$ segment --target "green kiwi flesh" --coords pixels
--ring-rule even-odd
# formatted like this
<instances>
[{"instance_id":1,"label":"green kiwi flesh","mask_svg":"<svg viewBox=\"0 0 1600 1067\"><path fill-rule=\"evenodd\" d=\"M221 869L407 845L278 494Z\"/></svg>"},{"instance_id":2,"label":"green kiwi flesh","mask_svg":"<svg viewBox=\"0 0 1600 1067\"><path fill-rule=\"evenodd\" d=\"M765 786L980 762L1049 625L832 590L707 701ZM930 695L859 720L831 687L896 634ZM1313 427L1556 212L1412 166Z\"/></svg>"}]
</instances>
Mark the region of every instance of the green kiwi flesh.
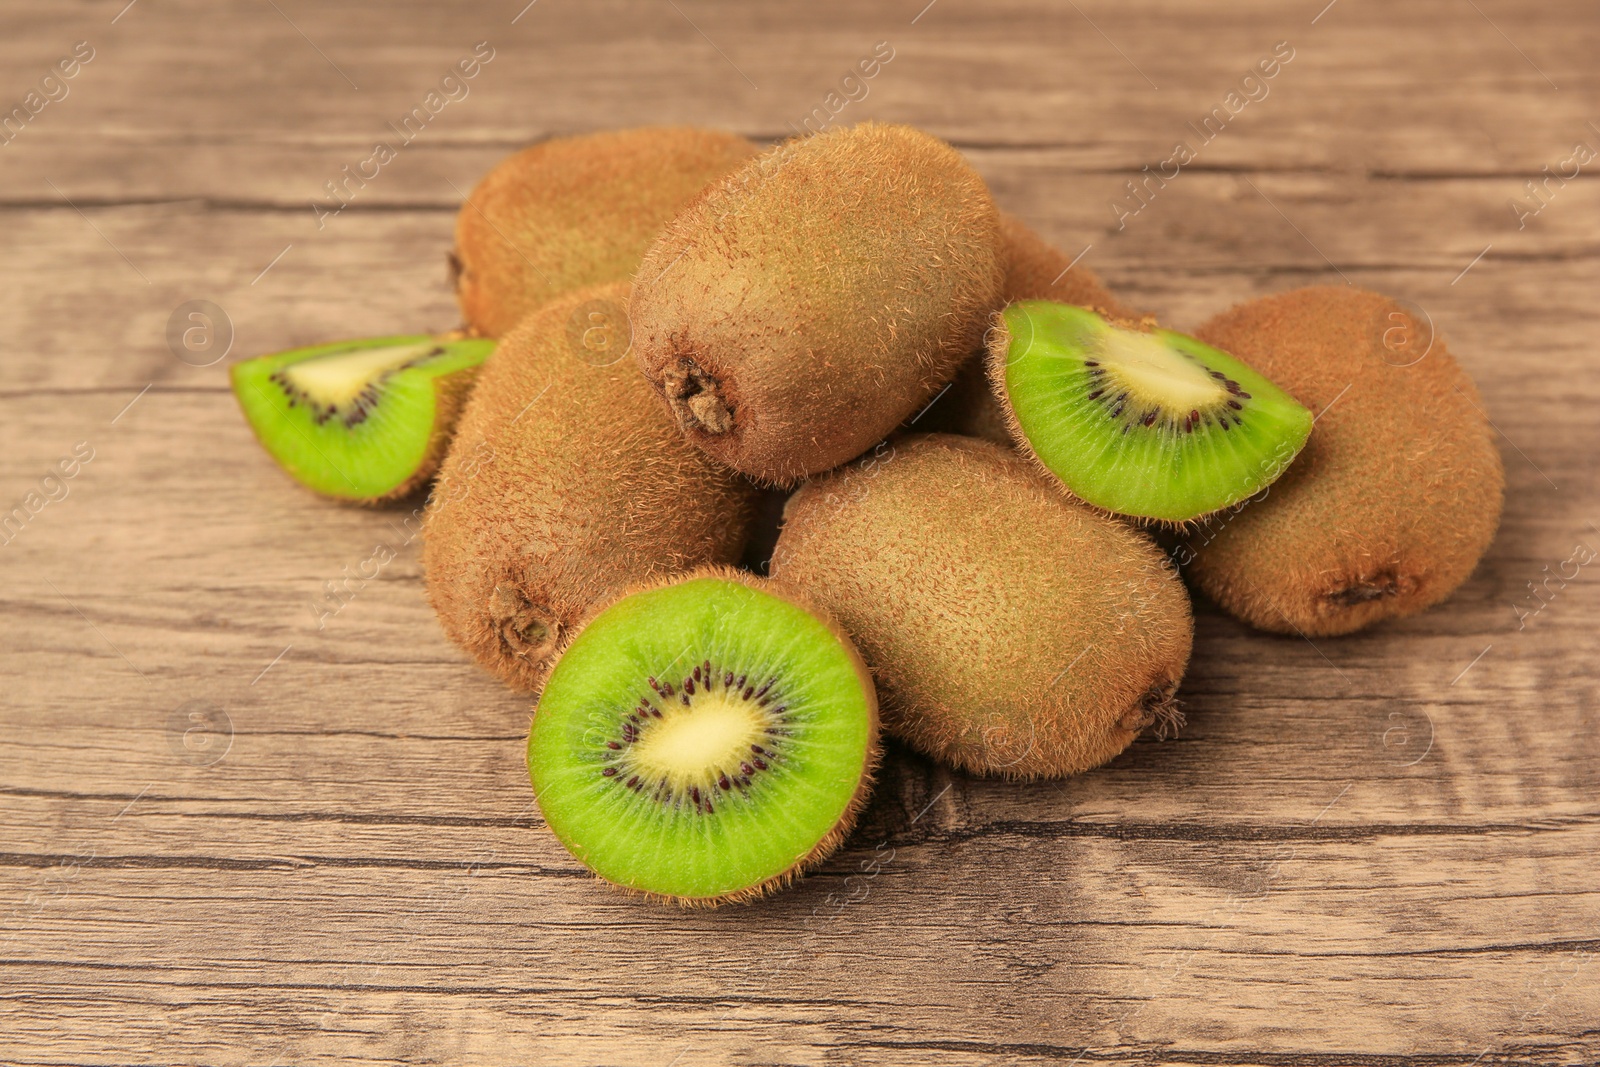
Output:
<instances>
[{"instance_id":1,"label":"green kiwi flesh","mask_svg":"<svg viewBox=\"0 0 1600 1067\"><path fill-rule=\"evenodd\" d=\"M1013 436L1039 463L1082 500L1117 514L1180 523L1213 512L1259 492L1285 471L1312 432L1312 413L1237 358L1180 333L1106 319L1092 310L1055 302L1028 300L1008 305L990 339L989 371L997 392L1003 393Z\"/></svg>"},{"instance_id":2,"label":"green kiwi flesh","mask_svg":"<svg viewBox=\"0 0 1600 1067\"><path fill-rule=\"evenodd\" d=\"M480 366L495 347L493 340L441 338L423 335L361 339L301 348L239 362L229 369L233 391L256 436L272 457L301 484L330 497L369 502L402 496L431 476L440 462L458 414Z\"/></svg>"},{"instance_id":3,"label":"green kiwi flesh","mask_svg":"<svg viewBox=\"0 0 1600 1067\"><path fill-rule=\"evenodd\" d=\"M774 583L732 570L712 569L623 596L592 618L565 648L540 696L528 743L529 776L546 823L572 854L606 880L626 889L691 905L757 897L827 856L847 834L863 802L877 758L877 702L870 676L849 641Z\"/></svg>"}]
</instances>

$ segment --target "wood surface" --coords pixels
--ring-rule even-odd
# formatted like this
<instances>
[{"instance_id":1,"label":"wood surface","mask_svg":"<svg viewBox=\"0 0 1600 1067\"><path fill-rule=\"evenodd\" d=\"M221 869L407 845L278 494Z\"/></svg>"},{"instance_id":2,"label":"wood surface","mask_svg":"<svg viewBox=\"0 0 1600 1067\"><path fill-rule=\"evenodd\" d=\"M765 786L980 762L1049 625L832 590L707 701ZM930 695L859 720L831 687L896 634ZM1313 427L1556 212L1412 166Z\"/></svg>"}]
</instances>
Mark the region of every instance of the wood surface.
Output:
<instances>
[{"instance_id":1,"label":"wood surface","mask_svg":"<svg viewBox=\"0 0 1600 1067\"><path fill-rule=\"evenodd\" d=\"M1352 0L1197 4L1152 0L739 3L703 0L352 4L102 0L34 6L10 0L0 12L0 104L9 109L83 39L96 55L0 154L0 513L20 504L81 441L93 454L0 552L0 1062L7 1064L850 1064L1561 1065L1600 1062L1599 570L1542 584L1582 547L1598 550L1600 161L1559 186L1521 227L1509 201L1600 136L1595 67L1600 12L1581 0ZM502 154L547 135L681 121L780 138L882 40L895 56L837 119L910 121L953 141L991 182L997 198L1139 305L1183 328L1236 301L1308 283L1355 283L1424 307L1481 388L1507 464L1506 517L1475 577L1440 609L1348 638L1312 641L1255 634L1201 602L1184 731L1077 779L1027 786L968 778L894 749L863 825L824 870L768 902L700 914L649 907L596 884L542 827L522 766L529 707L446 643L425 602L409 503L376 511L327 503L292 485L253 442L226 388L229 361L317 340L454 326L444 260L461 197ZM343 164L356 164L480 40L496 58L322 229L310 205ZM1295 58L1120 231L1113 203L1283 40ZM168 316L187 300L215 301L234 326L228 358L193 367L168 348ZM383 545L397 556L332 614L323 596Z\"/></svg>"}]
</instances>

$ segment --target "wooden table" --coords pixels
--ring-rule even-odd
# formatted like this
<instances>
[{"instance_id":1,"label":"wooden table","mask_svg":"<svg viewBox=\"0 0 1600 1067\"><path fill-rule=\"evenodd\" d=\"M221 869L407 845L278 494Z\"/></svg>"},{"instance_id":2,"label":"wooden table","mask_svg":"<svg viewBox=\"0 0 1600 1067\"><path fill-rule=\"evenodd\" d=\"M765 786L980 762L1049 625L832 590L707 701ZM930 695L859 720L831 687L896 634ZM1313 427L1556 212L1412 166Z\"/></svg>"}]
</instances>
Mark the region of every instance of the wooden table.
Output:
<instances>
[{"instance_id":1,"label":"wooden table","mask_svg":"<svg viewBox=\"0 0 1600 1067\"><path fill-rule=\"evenodd\" d=\"M83 40L94 55L2 146L0 508L31 512L1 549L0 1063L1031 1064L1459 1065L1600 1062L1600 806L1595 717L1600 569L1565 562L1600 549L1596 487L1600 161L1573 162L1600 147L1594 5L1474 0L1240 2L977 0L741 4L708 0L364 5L97 1L33 8L12 1L0 19L0 102L11 108ZM1481 386L1507 462L1506 517L1498 540L1474 578L1440 610L1350 638L1310 641L1258 635L1201 603L1181 738L1139 744L1107 769L1027 787L958 776L897 750L850 846L798 888L757 905L689 915L624 899L591 880L540 825L522 765L530 709L447 644L425 603L410 508L342 508L296 488L254 444L226 387L230 360L321 340L455 325L444 260L461 197L497 158L539 137L606 127L687 121L775 140L802 121L881 40L894 56L836 118L910 121L954 141L991 182L997 199L1103 275L1125 299L1186 327L1235 301L1303 284L1348 282L1401 295L1427 310ZM337 215L317 217L326 182L361 163L481 40L494 56ZM189 301L213 301L232 324L231 352L216 362L168 342L169 321ZM1117 224L1129 183L1164 162L1182 139L1198 156ZM352 580L379 545L397 554L374 578ZM1293 52L1270 79L1243 80L1277 48ZM1195 129L1217 107L1227 123L1203 146ZM326 582L356 591L324 617Z\"/></svg>"}]
</instances>

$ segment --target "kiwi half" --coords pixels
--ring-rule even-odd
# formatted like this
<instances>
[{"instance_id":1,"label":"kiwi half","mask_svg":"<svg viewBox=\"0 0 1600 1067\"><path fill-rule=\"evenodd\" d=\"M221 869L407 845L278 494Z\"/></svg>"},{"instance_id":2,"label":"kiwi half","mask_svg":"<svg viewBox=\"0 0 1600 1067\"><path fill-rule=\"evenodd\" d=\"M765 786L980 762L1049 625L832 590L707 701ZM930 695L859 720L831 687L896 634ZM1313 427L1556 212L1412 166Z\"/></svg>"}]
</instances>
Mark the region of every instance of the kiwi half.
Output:
<instances>
[{"instance_id":1,"label":"kiwi half","mask_svg":"<svg viewBox=\"0 0 1600 1067\"><path fill-rule=\"evenodd\" d=\"M531 315L504 339L484 370L436 484L425 516L423 560L429 596L447 635L514 688L536 689L567 630L599 603L627 587L712 562L731 563L740 557L752 520L755 490L687 443L626 352L626 283L567 293Z\"/></svg>"},{"instance_id":2,"label":"kiwi half","mask_svg":"<svg viewBox=\"0 0 1600 1067\"><path fill-rule=\"evenodd\" d=\"M1028 300L1011 304L1000 316L989 340L989 373L1003 399L1016 442L1080 499L1117 514L1182 523L1228 506L1256 493L1279 477L1302 448L1313 424L1311 413L1267 379L1228 353L1176 332L1109 320L1090 310L1060 303Z\"/></svg>"},{"instance_id":3,"label":"kiwi half","mask_svg":"<svg viewBox=\"0 0 1600 1067\"><path fill-rule=\"evenodd\" d=\"M648 127L553 139L529 147L503 160L482 179L458 214L452 263L458 300L469 329L496 338L511 330L522 317L552 298L581 287L629 279L660 228L711 181L730 172L758 150L754 144L732 133L686 127Z\"/></svg>"},{"instance_id":4,"label":"kiwi half","mask_svg":"<svg viewBox=\"0 0 1600 1067\"><path fill-rule=\"evenodd\" d=\"M809 482L791 497L772 563L773 576L798 587L835 616L856 642L878 682L887 729L933 757L974 772L1021 778L1073 774L1107 762L1148 727L1171 728L1181 721L1174 698L1191 650L1192 624L1187 593L1163 554L1143 532L1066 497L1019 454L984 440L926 434L897 440L879 455Z\"/></svg>"},{"instance_id":5,"label":"kiwi half","mask_svg":"<svg viewBox=\"0 0 1600 1067\"><path fill-rule=\"evenodd\" d=\"M1504 479L1501 457L1476 388L1425 318L1384 295L1345 287L1313 287L1246 302L1214 318L1198 331L1199 336L1250 359L1304 403L1319 408L1317 427L1300 459L1264 497L1211 517L1190 531L1188 574L1200 588L1235 616L1266 630L1315 636L1347 633L1380 620L1411 615L1444 599L1468 577L1494 538L1501 513Z\"/></svg>"},{"instance_id":6,"label":"kiwi half","mask_svg":"<svg viewBox=\"0 0 1600 1067\"><path fill-rule=\"evenodd\" d=\"M909 127L868 122L784 143L714 185L668 224L639 267L631 311L637 360L690 439L721 462L765 483L782 486L860 455L929 402L979 344L1002 284L997 213L982 179L950 145Z\"/></svg>"},{"instance_id":7,"label":"kiwi half","mask_svg":"<svg viewBox=\"0 0 1600 1067\"><path fill-rule=\"evenodd\" d=\"M528 741L529 776L546 823L572 854L607 881L631 890L693 906L753 898L784 884L831 853L849 832L867 796L878 755L876 696L870 676L849 640L782 586L730 569L709 569L625 596L598 613L568 643L541 694Z\"/></svg>"},{"instance_id":8,"label":"kiwi half","mask_svg":"<svg viewBox=\"0 0 1600 1067\"><path fill-rule=\"evenodd\" d=\"M328 496L373 503L406 494L430 477L437 468L479 368L494 347L494 341L426 336L400 336L347 341L302 348L238 362L229 369L233 391L258 440L281 466L303 485Z\"/></svg>"}]
</instances>

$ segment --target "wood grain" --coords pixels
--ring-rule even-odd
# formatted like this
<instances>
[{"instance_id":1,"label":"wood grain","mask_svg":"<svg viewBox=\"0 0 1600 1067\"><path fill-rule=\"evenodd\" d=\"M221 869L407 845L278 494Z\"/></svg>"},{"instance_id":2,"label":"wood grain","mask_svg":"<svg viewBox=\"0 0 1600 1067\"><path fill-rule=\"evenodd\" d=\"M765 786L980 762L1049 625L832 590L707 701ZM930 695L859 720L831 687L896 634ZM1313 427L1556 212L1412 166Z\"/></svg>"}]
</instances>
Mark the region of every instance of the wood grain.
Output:
<instances>
[{"instance_id":1,"label":"wood grain","mask_svg":"<svg viewBox=\"0 0 1600 1067\"><path fill-rule=\"evenodd\" d=\"M1600 756L1594 571L1530 594L1580 544L1600 549L1594 293L1600 280L1600 187L1586 170L1520 226L1509 202L1581 142L1599 147L1592 5L1422 2L1049 4L1036 0L740 5L702 0L484 6L93 3L0 15L0 103L21 98L80 39L97 55L0 155L0 316L8 329L0 396L0 514L21 502L82 441L94 457L0 549L0 1059L9 1064L189 1063L936 1064L1563 1065L1600 1062ZM1440 610L1345 639L1312 642L1254 634L1202 602L1181 737L1140 743L1106 769L1027 788L952 774L898 748L850 845L793 892L705 915L646 907L596 885L542 828L521 761L530 709L445 642L423 598L412 502L370 511L321 502L290 484L252 442L226 389L225 366L181 363L164 337L169 314L185 300L217 301L236 330L230 359L334 337L449 327L457 318L442 266L460 197L501 154L551 133L686 121L777 139L881 39L896 57L840 118L916 122L959 144L1008 207L1102 274L1128 300L1182 327L1259 293L1345 279L1425 307L1481 387L1508 466L1506 521L1479 573ZM309 202L482 39L496 58L344 211L319 229ZM1280 40L1296 55L1224 131L1120 229L1115 203ZM334 612L326 595L381 544L396 557Z\"/></svg>"}]
</instances>

